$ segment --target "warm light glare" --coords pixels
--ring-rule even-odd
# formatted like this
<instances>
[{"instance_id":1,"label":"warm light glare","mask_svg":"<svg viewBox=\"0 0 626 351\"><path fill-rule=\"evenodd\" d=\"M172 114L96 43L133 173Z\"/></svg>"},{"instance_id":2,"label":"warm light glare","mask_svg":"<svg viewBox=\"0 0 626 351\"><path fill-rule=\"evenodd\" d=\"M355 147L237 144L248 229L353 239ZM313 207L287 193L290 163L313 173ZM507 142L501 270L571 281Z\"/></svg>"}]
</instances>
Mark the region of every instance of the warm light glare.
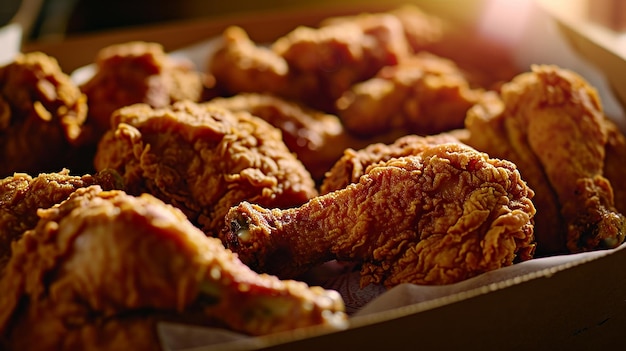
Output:
<instances>
[{"instance_id":1,"label":"warm light glare","mask_svg":"<svg viewBox=\"0 0 626 351\"><path fill-rule=\"evenodd\" d=\"M532 0L487 0L480 22L478 20L482 33L489 33L493 39L503 42L514 42L522 35L529 16L531 12Z\"/></svg>"}]
</instances>

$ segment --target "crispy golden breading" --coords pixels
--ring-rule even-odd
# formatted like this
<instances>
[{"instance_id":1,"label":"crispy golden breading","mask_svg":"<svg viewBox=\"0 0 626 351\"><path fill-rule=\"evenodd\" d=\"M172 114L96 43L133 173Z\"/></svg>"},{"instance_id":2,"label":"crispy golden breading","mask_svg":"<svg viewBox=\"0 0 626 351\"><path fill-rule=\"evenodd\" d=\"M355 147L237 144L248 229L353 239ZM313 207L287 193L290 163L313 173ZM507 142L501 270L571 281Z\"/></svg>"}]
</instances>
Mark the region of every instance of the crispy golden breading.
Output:
<instances>
[{"instance_id":1,"label":"crispy golden breading","mask_svg":"<svg viewBox=\"0 0 626 351\"><path fill-rule=\"evenodd\" d=\"M106 189L113 189L121 186L113 173L105 172L93 175L74 176L69 174L69 170L65 169L57 173L40 174L35 177L22 173L18 173L0 180L0 275L11 254L11 243L20 238L26 230L34 228L38 220L37 211L41 209L46 209L65 200L75 189L97 184Z\"/></svg>"},{"instance_id":2,"label":"crispy golden breading","mask_svg":"<svg viewBox=\"0 0 626 351\"><path fill-rule=\"evenodd\" d=\"M424 52L404 60L397 65L384 67L372 78L354 85L336 101L337 113L347 130L356 135L370 137L396 130L423 135L434 134L463 127L467 110L477 102L486 92L482 89L473 89L461 70L452 61Z\"/></svg>"},{"instance_id":3,"label":"crispy golden breading","mask_svg":"<svg viewBox=\"0 0 626 351\"><path fill-rule=\"evenodd\" d=\"M233 112L208 104L199 104L187 101L174 104L170 107L157 109L144 104L132 105L116 111L113 116L113 125L117 126L106 133L100 142L95 159L96 170L114 169L123 177L126 190L132 194L149 193L183 210L193 223L197 224L209 235L223 226L224 217L229 208L243 200L268 206L287 207L299 205L317 194L314 181L301 162L291 153L282 140L280 131L260 118L245 112Z\"/></svg>"},{"instance_id":4,"label":"crispy golden breading","mask_svg":"<svg viewBox=\"0 0 626 351\"><path fill-rule=\"evenodd\" d=\"M269 94L241 93L235 96L227 98L215 98L209 103L234 111L246 111L263 119L281 130L284 142L291 151L295 153L312 175L315 180L321 180L328 169L339 159L346 148L367 145L370 141L357 139L348 134L337 116L309 108L301 104Z\"/></svg>"},{"instance_id":5,"label":"crispy golden breading","mask_svg":"<svg viewBox=\"0 0 626 351\"><path fill-rule=\"evenodd\" d=\"M11 176L15 171L34 174L42 172L52 172L68 166L77 171L83 165L74 147L79 142L82 127L86 120L87 108L86 99L79 89L61 69L55 59L41 52L35 52L24 54L18 54L12 62L0 68L0 177Z\"/></svg>"},{"instance_id":6,"label":"crispy golden breading","mask_svg":"<svg viewBox=\"0 0 626 351\"><path fill-rule=\"evenodd\" d=\"M27 231L14 247L14 253L0 282L0 331L7 350L48 350L79 349L84 350L159 349L159 342L154 327L156 321L166 320L223 327L252 335L268 334L314 325L344 327L346 322L342 299L337 292L307 285L296 281L282 281L273 276L259 275L248 268L216 238L210 238L190 223L181 211L147 194L135 198L120 191L103 191L97 186L79 189L60 205L39 212L40 220L34 229Z\"/></svg>"},{"instance_id":7,"label":"crispy golden breading","mask_svg":"<svg viewBox=\"0 0 626 351\"><path fill-rule=\"evenodd\" d=\"M343 155L332 167L325 175L320 188L320 193L325 194L342 189L353 183L357 183L368 167L379 162L388 161L393 158L416 155L425 149L433 145L448 143L461 143L453 134L444 133L442 134L428 136L408 135L399 138L394 142L390 144L378 143L373 143L359 150L355 150L350 148L345 150Z\"/></svg>"},{"instance_id":8,"label":"crispy golden breading","mask_svg":"<svg viewBox=\"0 0 626 351\"><path fill-rule=\"evenodd\" d=\"M539 253L544 254L584 251L615 247L623 242L626 228L626 221L615 207L611 184L603 174L607 141L606 120L596 90L577 74L569 70L549 65L534 65L531 72L521 74L502 87L502 99L491 99L478 104L469 111L466 124L469 131L468 137L462 141L495 157L508 159L515 163L536 194L534 201L537 210L535 234L537 238Z\"/></svg>"},{"instance_id":9,"label":"crispy golden breading","mask_svg":"<svg viewBox=\"0 0 626 351\"><path fill-rule=\"evenodd\" d=\"M93 139L97 140L110 126L110 118L113 111L119 108L136 103L145 103L154 107L165 107L177 101L188 100L199 101L202 95L203 88L201 75L193 66L190 61L174 58L165 53L161 44L137 41L108 46L100 50L96 59L96 70L95 75L82 85L81 90L88 96L89 116L89 123L94 129Z\"/></svg>"},{"instance_id":10,"label":"crispy golden breading","mask_svg":"<svg viewBox=\"0 0 626 351\"><path fill-rule=\"evenodd\" d=\"M223 242L240 256L242 261L260 272L267 272L284 277L296 276L316 265L332 259L362 263L360 285L381 284L390 287L402 283L429 284L444 284L457 282L491 270L533 257L534 243L532 219L536 211L531 201L533 191L528 188L513 164L507 161L491 159L485 154L458 143L430 145L416 155L397 158L369 166L359 181L343 189L314 198L300 207L283 210L270 209L244 202L232 208L227 215L227 227L221 233Z\"/></svg>"}]
</instances>

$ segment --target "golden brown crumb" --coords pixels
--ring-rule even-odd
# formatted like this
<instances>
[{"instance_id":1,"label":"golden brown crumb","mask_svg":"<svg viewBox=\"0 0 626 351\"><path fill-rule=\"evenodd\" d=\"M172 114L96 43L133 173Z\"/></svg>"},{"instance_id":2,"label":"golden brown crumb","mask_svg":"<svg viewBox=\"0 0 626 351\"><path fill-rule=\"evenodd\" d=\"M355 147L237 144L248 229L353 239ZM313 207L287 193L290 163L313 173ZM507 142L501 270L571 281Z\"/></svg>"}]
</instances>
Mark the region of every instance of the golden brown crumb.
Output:
<instances>
[{"instance_id":1,"label":"golden brown crumb","mask_svg":"<svg viewBox=\"0 0 626 351\"><path fill-rule=\"evenodd\" d=\"M115 169L123 178L126 189L132 194L149 193L183 210L192 222L202 227L207 234L211 235L223 225L223 218L229 208L240 201L245 200L270 206L285 207L298 205L318 194L311 175L283 142L280 131L260 118L245 112L234 112L209 104L199 104L188 101L178 103L166 108L153 108L145 104L133 105L117 110L112 117L116 127L108 131L101 140L95 159L96 170Z\"/></svg>"}]
</instances>

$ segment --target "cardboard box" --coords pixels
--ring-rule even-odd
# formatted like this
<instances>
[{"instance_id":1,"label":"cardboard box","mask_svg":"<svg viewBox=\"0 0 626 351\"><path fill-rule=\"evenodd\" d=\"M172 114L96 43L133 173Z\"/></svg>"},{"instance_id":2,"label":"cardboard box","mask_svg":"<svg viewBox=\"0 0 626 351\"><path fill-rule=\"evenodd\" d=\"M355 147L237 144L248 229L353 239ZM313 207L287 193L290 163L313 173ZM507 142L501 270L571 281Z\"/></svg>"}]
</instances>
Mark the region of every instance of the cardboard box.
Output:
<instances>
[{"instance_id":1,"label":"cardboard box","mask_svg":"<svg viewBox=\"0 0 626 351\"><path fill-rule=\"evenodd\" d=\"M448 292L425 297L426 290L416 292L409 286L403 286L388 293L394 293L380 310L352 317L348 329L337 331L314 327L265 337L245 339L216 345L203 345L203 331L192 328L184 330L186 345L170 337L166 333L179 333L178 326L163 326L164 348L171 350L228 350L233 349L312 350L465 350L469 349L510 350L568 350L611 349L623 344L623 331L626 324L626 249L619 249L547 259L488 273L463 285L446 287ZM464 24L472 24L478 33L490 36L510 49L523 71L532 63L552 63L577 71L598 88L608 114L619 122L624 120L623 110L601 70L575 52L562 35L553 16L535 3L516 1L412 1L425 10ZM92 62L97 51L106 45L134 40L161 42L167 50L178 50L220 34L227 25L240 25L257 41L270 41L299 25L315 25L322 19L332 16L394 8L403 2L392 2L330 7L312 7L294 11L250 14L137 28L131 31L119 31L74 37L55 43L31 43L24 46L24 51L40 50L58 58L66 73Z\"/></svg>"}]
</instances>

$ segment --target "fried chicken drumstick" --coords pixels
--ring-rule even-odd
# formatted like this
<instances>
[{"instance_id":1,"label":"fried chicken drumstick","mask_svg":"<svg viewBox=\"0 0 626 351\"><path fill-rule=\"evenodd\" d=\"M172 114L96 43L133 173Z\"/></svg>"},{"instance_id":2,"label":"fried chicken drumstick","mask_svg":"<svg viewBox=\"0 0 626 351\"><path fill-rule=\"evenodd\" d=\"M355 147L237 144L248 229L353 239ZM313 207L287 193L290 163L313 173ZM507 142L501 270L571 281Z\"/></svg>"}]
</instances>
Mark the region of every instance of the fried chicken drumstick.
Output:
<instances>
[{"instance_id":1,"label":"fried chicken drumstick","mask_svg":"<svg viewBox=\"0 0 626 351\"><path fill-rule=\"evenodd\" d=\"M97 186L77 190L62 204L39 212L41 219L33 230L27 231L15 247L14 254L0 283L0 331L8 350L105 350L109 349L156 350L160 348L154 324L162 319L222 327L253 335L261 335L315 325L343 327L346 322L342 299L337 292L295 281L282 281L274 276L256 274L245 265L217 239L208 237L188 221L181 211L147 194L135 198L120 191L103 191Z\"/></svg>"},{"instance_id":2,"label":"fried chicken drumstick","mask_svg":"<svg viewBox=\"0 0 626 351\"><path fill-rule=\"evenodd\" d=\"M557 254L567 252L576 252L615 247L624 241L626 230L626 219L615 207L611 183L603 174L607 142L607 120L597 93L582 77L572 71L549 65L534 65L531 72L521 74L502 87L502 98L486 100L472 108L468 113L466 124L470 134L462 141L492 156L507 159L515 163L529 185L536 193L534 200L537 210L535 233L538 243L538 250L543 254Z\"/></svg>"},{"instance_id":3,"label":"fried chicken drumstick","mask_svg":"<svg viewBox=\"0 0 626 351\"><path fill-rule=\"evenodd\" d=\"M483 153L457 143L429 146L416 155L394 159L370 166L359 180L343 189L314 198L300 207L283 210L270 209L244 202L231 209L226 218L227 227L222 231L222 239L247 265L260 272L268 272L284 277L295 276L320 263L334 259L361 263L361 285L380 284L390 287L401 283L440 284L452 283L532 257L534 251L532 190L527 187L512 163L489 158Z\"/></svg>"}]
</instances>

